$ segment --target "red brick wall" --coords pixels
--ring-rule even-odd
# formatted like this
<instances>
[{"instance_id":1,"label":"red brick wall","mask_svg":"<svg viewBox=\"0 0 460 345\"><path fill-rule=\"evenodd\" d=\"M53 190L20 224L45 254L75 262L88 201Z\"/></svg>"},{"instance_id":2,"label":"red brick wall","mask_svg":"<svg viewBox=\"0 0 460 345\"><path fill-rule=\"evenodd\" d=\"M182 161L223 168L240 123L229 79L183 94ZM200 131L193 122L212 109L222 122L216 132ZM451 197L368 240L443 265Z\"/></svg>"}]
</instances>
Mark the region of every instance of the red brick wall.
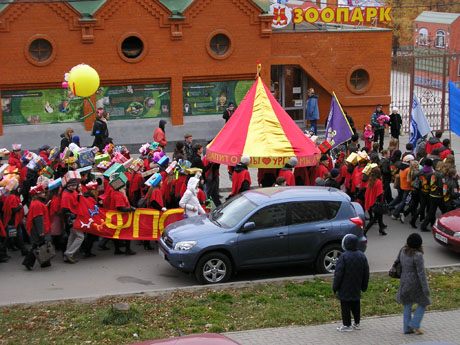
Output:
<instances>
[{"instance_id":1,"label":"red brick wall","mask_svg":"<svg viewBox=\"0 0 460 345\"><path fill-rule=\"evenodd\" d=\"M389 95L391 59L391 32L365 32L273 34L269 37L262 37L257 8L248 0L196 0L185 13L186 19L182 28L182 39L173 39L168 21L169 14L157 1L110 0L94 15L97 20L93 43L83 43L81 29L78 21L79 15L66 3L10 6L0 14L0 38L3 47L9 48L0 50L0 60L3 66L0 89L22 89L60 87L65 72L78 63L87 63L98 71L103 85L161 82L171 82L171 117L174 125L182 124L182 81L247 79L255 76L257 60L263 64L262 77L268 86L270 79L270 64L299 64L310 77L308 83L318 91L322 124L329 109L331 93L335 91L344 106L360 126L367 121L376 103L390 104ZM55 44L56 56L50 64L40 67L31 64L25 57L26 42L35 34L48 35ZM140 34L146 45L147 53L144 59L137 63L127 63L119 56L117 49L121 36L129 32ZM227 59L215 60L207 53L206 44L208 36L216 29L226 30L232 39L233 52ZM363 65L370 71L373 86L363 95L353 94L346 86L347 76L352 66ZM85 126L90 129L90 122Z\"/></svg>"},{"instance_id":2,"label":"red brick wall","mask_svg":"<svg viewBox=\"0 0 460 345\"><path fill-rule=\"evenodd\" d=\"M444 24L430 23L420 22L416 22L418 29L414 36L414 45L417 45L416 41L419 37L419 32L421 28L426 28L428 31L428 37L431 41L431 47L435 47L436 32L439 30L443 30L446 34L445 39L449 46L448 48L444 49L438 49L441 51L460 51L460 19L457 19L454 23L450 25ZM448 27L450 30L450 35L447 35Z\"/></svg>"},{"instance_id":3,"label":"red brick wall","mask_svg":"<svg viewBox=\"0 0 460 345\"><path fill-rule=\"evenodd\" d=\"M272 64L296 64L301 66L309 76L308 87L313 87L319 96L320 124L325 122L330 106L332 92L335 92L344 109L353 117L357 129L360 130L369 121L377 103L384 105L384 111L388 112L390 101L391 43L392 45L392 36L391 31L372 31L364 32L344 31L340 32L279 33L273 35L271 40L272 48L270 60ZM370 87L363 93L353 93L347 85L350 73L359 66L368 71L370 78Z\"/></svg>"}]
</instances>

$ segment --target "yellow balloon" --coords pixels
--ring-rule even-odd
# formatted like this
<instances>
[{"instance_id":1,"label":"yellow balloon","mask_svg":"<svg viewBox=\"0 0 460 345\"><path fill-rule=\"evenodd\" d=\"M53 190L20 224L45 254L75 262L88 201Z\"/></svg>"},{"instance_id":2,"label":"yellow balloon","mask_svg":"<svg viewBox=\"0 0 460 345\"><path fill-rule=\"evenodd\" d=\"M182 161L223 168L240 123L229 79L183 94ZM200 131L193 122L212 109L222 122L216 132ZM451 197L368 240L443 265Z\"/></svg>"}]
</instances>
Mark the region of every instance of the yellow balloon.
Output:
<instances>
[{"instance_id":1,"label":"yellow balloon","mask_svg":"<svg viewBox=\"0 0 460 345\"><path fill-rule=\"evenodd\" d=\"M99 76L95 69L85 64L79 64L81 65L74 66L69 73L68 79L68 83L70 88L73 92L75 96L84 97L88 97L94 94L97 90L99 88L100 82Z\"/></svg>"}]
</instances>

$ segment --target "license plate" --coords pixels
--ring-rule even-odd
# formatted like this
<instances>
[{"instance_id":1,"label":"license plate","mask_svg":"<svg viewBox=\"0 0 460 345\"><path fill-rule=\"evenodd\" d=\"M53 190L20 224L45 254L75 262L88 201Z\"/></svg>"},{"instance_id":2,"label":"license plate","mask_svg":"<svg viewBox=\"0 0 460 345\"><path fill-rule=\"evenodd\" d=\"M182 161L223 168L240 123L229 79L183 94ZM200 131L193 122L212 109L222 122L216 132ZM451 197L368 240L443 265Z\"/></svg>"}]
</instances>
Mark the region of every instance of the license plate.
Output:
<instances>
[{"instance_id":1,"label":"license plate","mask_svg":"<svg viewBox=\"0 0 460 345\"><path fill-rule=\"evenodd\" d=\"M435 233L435 235L436 239L437 239L447 244L448 242L448 238L445 237L437 233Z\"/></svg>"},{"instance_id":2,"label":"license plate","mask_svg":"<svg viewBox=\"0 0 460 345\"><path fill-rule=\"evenodd\" d=\"M158 253L159 251L159 256L163 259L165 259L165 255L161 249L159 247Z\"/></svg>"}]
</instances>

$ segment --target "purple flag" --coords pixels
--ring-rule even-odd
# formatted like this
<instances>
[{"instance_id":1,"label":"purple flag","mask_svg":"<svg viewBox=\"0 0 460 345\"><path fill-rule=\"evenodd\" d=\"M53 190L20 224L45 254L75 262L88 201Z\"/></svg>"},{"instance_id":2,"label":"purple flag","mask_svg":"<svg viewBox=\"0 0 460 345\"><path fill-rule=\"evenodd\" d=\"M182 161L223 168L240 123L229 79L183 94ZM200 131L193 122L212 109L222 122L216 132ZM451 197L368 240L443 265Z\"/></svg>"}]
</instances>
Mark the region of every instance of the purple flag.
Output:
<instances>
[{"instance_id":1,"label":"purple flag","mask_svg":"<svg viewBox=\"0 0 460 345\"><path fill-rule=\"evenodd\" d=\"M332 101L331 103L326 130L326 140L332 145L331 149L347 141L351 138L353 134L352 130L344 113L340 105L334 92L333 93Z\"/></svg>"}]
</instances>

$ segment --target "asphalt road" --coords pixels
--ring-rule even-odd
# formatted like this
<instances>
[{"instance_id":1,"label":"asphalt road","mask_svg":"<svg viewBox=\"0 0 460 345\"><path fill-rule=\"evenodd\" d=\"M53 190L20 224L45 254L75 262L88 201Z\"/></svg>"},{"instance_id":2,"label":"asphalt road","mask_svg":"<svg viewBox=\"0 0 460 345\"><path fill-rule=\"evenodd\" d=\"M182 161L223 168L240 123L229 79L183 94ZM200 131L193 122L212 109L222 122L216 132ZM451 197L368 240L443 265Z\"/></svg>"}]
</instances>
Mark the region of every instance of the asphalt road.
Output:
<instances>
[{"instance_id":1,"label":"asphalt road","mask_svg":"<svg viewBox=\"0 0 460 345\"><path fill-rule=\"evenodd\" d=\"M22 260L18 252L9 252L12 257L8 263L0 265L0 305L75 298L89 298L110 295L145 292L196 285L194 277L181 273L160 258L157 251L144 251L142 246L132 245L133 249L138 253L134 256L114 256L113 251L107 252L95 250L97 257L87 259L83 258L75 265L64 264L59 256L54 259L50 268L42 269L36 265L33 271L26 271L21 264ZM368 233L368 248L366 253L372 271L388 271L401 247L409 234L416 230L411 228L409 224L402 224L386 215L384 220L388 227L388 235L384 237L378 235L378 228L376 224ZM460 264L460 254L450 252L434 241L431 233L421 233L424 241L426 267ZM240 272L231 281L243 281L309 275L314 273L310 267L284 267L275 269ZM220 189L228 192L231 186L225 166L221 166ZM456 154L456 161L460 162L460 137L452 133L452 146ZM250 169L253 187L257 184L257 169ZM402 151L409 136L406 135L400 138ZM388 134L385 139L385 147L388 142Z\"/></svg>"},{"instance_id":2,"label":"asphalt road","mask_svg":"<svg viewBox=\"0 0 460 345\"><path fill-rule=\"evenodd\" d=\"M12 257L8 263L0 265L0 305L75 298L87 298L130 293L139 293L178 287L197 285L194 277L181 273L160 258L157 251L145 251L142 246L132 245L133 249L137 251L137 256L114 256L112 251L100 251L95 249L96 257L87 259L83 258L76 264L72 265L63 263L60 256L54 259L52 267L43 269L36 265L33 271L26 271L21 264L21 258L19 252L9 252ZM366 253L372 271L387 271L393 262L399 249L404 243L409 234L414 231L408 224L402 224L385 215L385 221L388 226L388 235L383 237L378 235L378 227L374 226L368 233L369 244ZM430 233L421 233L424 241L425 257L425 262L427 266L451 265L460 263L460 254L450 252L436 243ZM310 267L296 267L284 268L239 272L231 281L242 281L306 275L314 274Z\"/></svg>"}]
</instances>

